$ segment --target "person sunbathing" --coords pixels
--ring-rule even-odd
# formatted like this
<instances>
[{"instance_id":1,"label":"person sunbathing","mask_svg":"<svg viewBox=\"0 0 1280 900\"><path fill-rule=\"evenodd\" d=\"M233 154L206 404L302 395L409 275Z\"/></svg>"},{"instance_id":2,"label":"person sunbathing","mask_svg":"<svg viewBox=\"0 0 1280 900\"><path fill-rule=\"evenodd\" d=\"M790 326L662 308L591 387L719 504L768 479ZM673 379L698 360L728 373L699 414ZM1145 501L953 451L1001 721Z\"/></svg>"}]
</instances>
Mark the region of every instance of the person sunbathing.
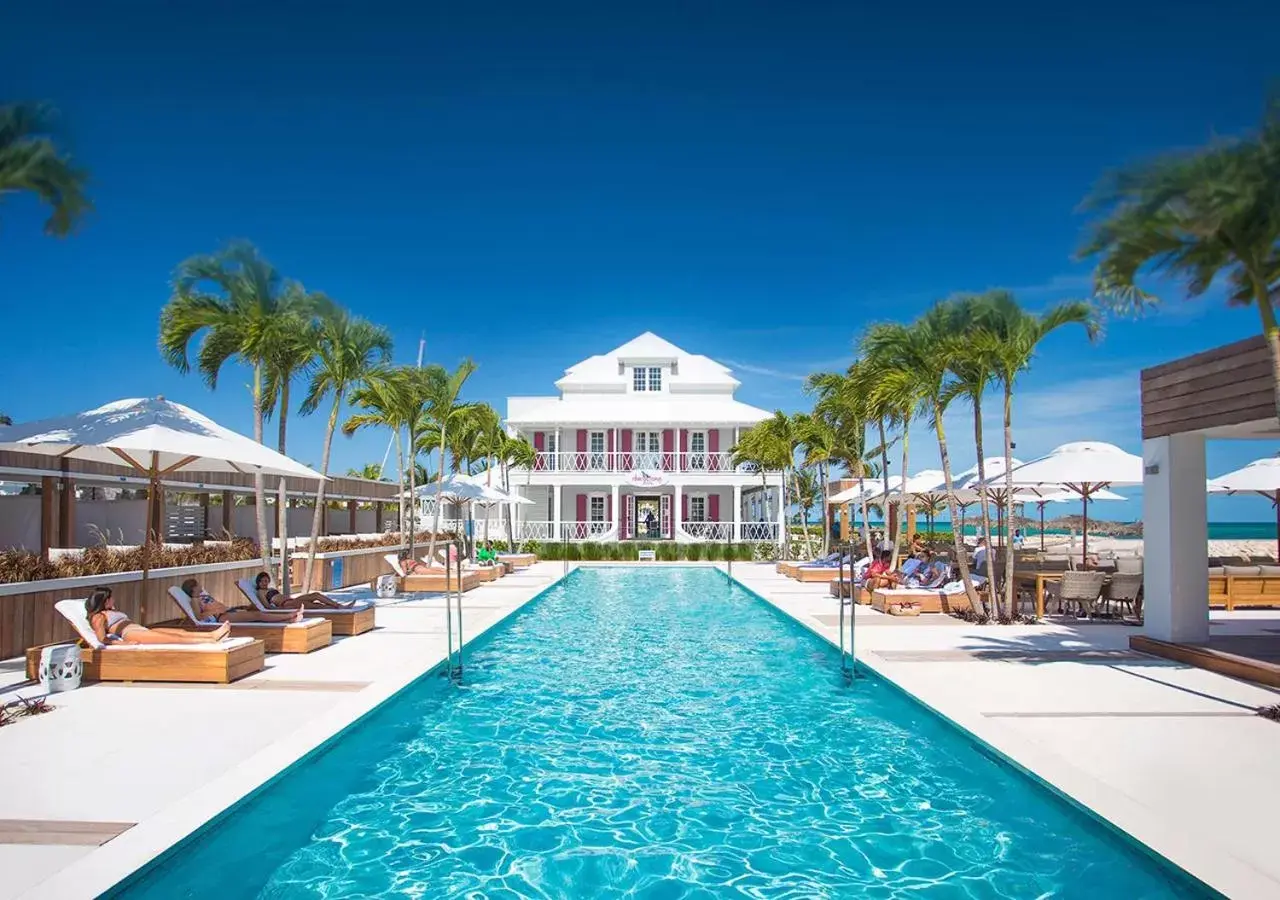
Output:
<instances>
[{"instance_id":1,"label":"person sunbathing","mask_svg":"<svg viewBox=\"0 0 1280 900\"><path fill-rule=\"evenodd\" d=\"M926 551L922 556L920 566L904 580L905 586L918 588L933 589L939 588L948 581L950 574L950 566L945 561L935 558L931 552Z\"/></svg>"},{"instance_id":2,"label":"person sunbathing","mask_svg":"<svg viewBox=\"0 0 1280 900\"><path fill-rule=\"evenodd\" d=\"M231 626L225 622L211 632L195 632L169 628L151 628L131 622L127 614L115 608L112 591L108 586L94 589L86 604L86 610L91 629L104 645L115 643L142 644L203 644L220 642L229 636Z\"/></svg>"},{"instance_id":3,"label":"person sunbathing","mask_svg":"<svg viewBox=\"0 0 1280 900\"><path fill-rule=\"evenodd\" d=\"M293 611L265 612L249 606L227 607L200 588L196 578L189 578L182 583L181 590L191 598L195 615L200 624L241 623L286 623L300 621L304 615L301 608Z\"/></svg>"},{"instance_id":4,"label":"person sunbathing","mask_svg":"<svg viewBox=\"0 0 1280 900\"><path fill-rule=\"evenodd\" d=\"M337 601L318 591L292 597L286 597L278 590L271 587L269 573L262 572L255 578L254 586L257 597L267 607L278 609L300 609L306 607L312 607L330 609L348 609L348 604Z\"/></svg>"}]
</instances>

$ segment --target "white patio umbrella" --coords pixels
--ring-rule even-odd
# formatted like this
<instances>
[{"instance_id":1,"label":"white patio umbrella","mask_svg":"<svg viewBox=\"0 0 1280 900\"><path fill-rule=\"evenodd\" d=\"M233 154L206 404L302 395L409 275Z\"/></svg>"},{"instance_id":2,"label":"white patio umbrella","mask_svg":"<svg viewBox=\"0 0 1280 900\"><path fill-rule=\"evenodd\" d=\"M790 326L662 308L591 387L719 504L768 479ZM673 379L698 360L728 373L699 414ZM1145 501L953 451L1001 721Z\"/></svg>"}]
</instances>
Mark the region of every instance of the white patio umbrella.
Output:
<instances>
[{"instance_id":1,"label":"white patio umbrella","mask_svg":"<svg viewBox=\"0 0 1280 900\"><path fill-rule=\"evenodd\" d=\"M179 470L293 476L320 481L323 475L263 445L222 426L187 406L158 397L117 400L86 412L0 428L0 449L53 457L127 466L147 477L149 489L143 547L143 580L140 620L145 616L146 587L156 526L152 514L154 498L158 497L161 478Z\"/></svg>"},{"instance_id":2,"label":"white patio umbrella","mask_svg":"<svg viewBox=\"0 0 1280 900\"><path fill-rule=\"evenodd\" d=\"M1277 498L1280 493L1280 457L1268 457L1251 462L1242 468L1209 480L1207 488L1210 493L1253 493L1269 498L1276 509L1277 519L1277 554L1280 559L1280 503Z\"/></svg>"},{"instance_id":3,"label":"white patio umbrella","mask_svg":"<svg viewBox=\"0 0 1280 900\"><path fill-rule=\"evenodd\" d=\"M864 497L869 501L882 495L884 491L884 479L877 477L865 477L861 485L855 485L828 498L828 505L838 505L859 503ZM901 475L889 475L887 479L891 492L901 485L902 479ZM854 521L856 517L850 516L850 522Z\"/></svg>"},{"instance_id":4,"label":"white patio umbrella","mask_svg":"<svg viewBox=\"0 0 1280 900\"><path fill-rule=\"evenodd\" d=\"M1016 489L1027 488L1045 493L1072 492L1083 500L1083 535L1082 558L1087 559L1089 502L1099 491L1113 486L1141 484L1143 479L1143 462L1141 457L1131 454L1112 444L1100 442L1074 442L1059 446L1048 455L1024 464L1012 470L1012 479Z\"/></svg>"}]
</instances>

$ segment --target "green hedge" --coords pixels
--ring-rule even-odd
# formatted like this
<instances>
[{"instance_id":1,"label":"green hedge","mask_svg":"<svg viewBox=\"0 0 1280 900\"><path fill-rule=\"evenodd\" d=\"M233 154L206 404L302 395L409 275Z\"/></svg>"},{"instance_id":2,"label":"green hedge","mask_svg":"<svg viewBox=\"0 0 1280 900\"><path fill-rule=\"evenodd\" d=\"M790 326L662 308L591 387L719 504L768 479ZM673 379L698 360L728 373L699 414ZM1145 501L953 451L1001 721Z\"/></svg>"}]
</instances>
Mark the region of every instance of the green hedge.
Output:
<instances>
[{"instance_id":1,"label":"green hedge","mask_svg":"<svg viewBox=\"0 0 1280 900\"><path fill-rule=\"evenodd\" d=\"M640 550L652 550L659 561L724 561L728 560L747 561L776 558L776 547L770 543L708 543L642 542L604 543L586 542L545 542L529 541L524 543L525 552L535 553L540 560L601 561L638 561Z\"/></svg>"}]
</instances>

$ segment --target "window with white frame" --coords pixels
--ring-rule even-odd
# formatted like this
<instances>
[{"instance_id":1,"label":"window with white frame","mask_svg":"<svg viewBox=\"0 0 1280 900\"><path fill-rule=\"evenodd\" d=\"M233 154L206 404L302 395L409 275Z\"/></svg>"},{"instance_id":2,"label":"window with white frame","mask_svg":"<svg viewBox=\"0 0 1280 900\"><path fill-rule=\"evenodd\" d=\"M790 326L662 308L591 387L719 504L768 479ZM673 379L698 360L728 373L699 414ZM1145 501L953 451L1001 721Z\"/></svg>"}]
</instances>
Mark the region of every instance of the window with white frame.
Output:
<instances>
[{"instance_id":1,"label":"window with white frame","mask_svg":"<svg viewBox=\"0 0 1280 900\"><path fill-rule=\"evenodd\" d=\"M605 431L591 431L589 438L589 449L590 453L589 464L589 468L597 470L605 469L605 458L606 436Z\"/></svg>"},{"instance_id":2,"label":"window with white frame","mask_svg":"<svg viewBox=\"0 0 1280 900\"><path fill-rule=\"evenodd\" d=\"M558 468L558 432L554 430L546 432L545 443L547 458L547 463L546 468L550 470L554 470Z\"/></svg>"},{"instance_id":3,"label":"window with white frame","mask_svg":"<svg viewBox=\"0 0 1280 900\"><path fill-rule=\"evenodd\" d=\"M662 391L662 371L660 367L650 367L648 370L648 390L651 392Z\"/></svg>"},{"instance_id":4,"label":"window with white frame","mask_svg":"<svg viewBox=\"0 0 1280 900\"><path fill-rule=\"evenodd\" d=\"M661 440L660 433L656 431L635 431L634 436L635 469L657 469L661 467Z\"/></svg>"},{"instance_id":5,"label":"window with white frame","mask_svg":"<svg viewBox=\"0 0 1280 900\"><path fill-rule=\"evenodd\" d=\"M703 470L707 469L706 460L706 433L702 431L691 431L689 435L689 468L695 470Z\"/></svg>"},{"instance_id":6,"label":"window with white frame","mask_svg":"<svg viewBox=\"0 0 1280 900\"><path fill-rule=\"evenodd\" d=\"M601 523L606 521L606 501L604 495L592 495L589 499L589 520L592 522Z\"/></svg>"},{"instance_id":7,"label":"window with white frame","mask_svg":"<svg viewBox=\"0 0 1280 900\"><path fill-rule=\"evenodd\" d=\"M633 391L638 392L642 392L647 390L647 369L643 367L633 367Z\"/></svg>"},{"instance_id":8,"label":"window with white frame","mask_svg":"<svg viewBox=\"0 0 1280 900\"><path fill-rule=\"evenodd\" d=\"M689 499L689 518L690 522L701 523L706 521L706 514L707 498L703 495L691 495Z\"/></svg>"}]
</instances>

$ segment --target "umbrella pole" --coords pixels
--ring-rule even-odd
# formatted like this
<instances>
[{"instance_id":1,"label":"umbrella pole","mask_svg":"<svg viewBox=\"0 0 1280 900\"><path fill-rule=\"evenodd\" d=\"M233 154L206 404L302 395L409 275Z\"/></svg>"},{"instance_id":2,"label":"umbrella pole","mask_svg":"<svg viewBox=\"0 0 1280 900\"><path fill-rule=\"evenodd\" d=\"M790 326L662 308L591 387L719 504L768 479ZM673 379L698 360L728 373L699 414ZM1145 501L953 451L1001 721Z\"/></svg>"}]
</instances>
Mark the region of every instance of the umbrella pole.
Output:
<instances>
[{"instance_id":1,"label":"umbrella pole","mask_svg":"<svg viewBox=\"0 0 1280 900\"><path fill-rule=\"evenodd\" d=\"M148 586L152 540L152 532L155 527L154 516L154 508L159 489L158 452L153 451L149 473L149 477L142 559L142 574L139 605L139 624L145 625L146 609L146 599Z\"/></svg>"},{"instance_id":2,"label":"umbrella pole","mask_svg":"<svg viewBox=\"0 0 1280 900\"><path fill-rule=\"evenodd\" d=\"M281 594L287 599L290 595L290 580L288 542L288 532L286 482L285 476L281 475L279 481L277 499L277 509L278 529L281 546L281 564L279 581ZM321 510L322 515L327 516L327 511Z\"/></svg>"},{"instance_id":3,"label":"umbrella pole","mask_svg":"<svg viewBox=\"0 0 1280 900\"><path fill-rule=\"evenodd\" d=\"M1280 491L1273 493L1273 505L1276 510L1277 536L1277 562L1280 562Z\"/></svg>"},{"instance_id":4,"label":"umbrella pole","mask_svg":"<svg viewBox=\"0 0 1280 900\"><path fill-rule=\"evenodd\" d=\"M1038 503L1040 515L1040 548L1041 552L1045 552L1045 522L1044 513L1045 503L1042 501Z\"/></svg>"},{"instance_id":5,"label":"umbrella pole","mask_svg":"<svg viewBox=\"0 0 1280 900\"><path fill-rule=\"evenodd\" d=\"M1087 485L1082 485L1083 511L1082 558L1082 565L1087 566L1088 550L1089 500L1089 491Z\"/></svg>"}]
</instances>

